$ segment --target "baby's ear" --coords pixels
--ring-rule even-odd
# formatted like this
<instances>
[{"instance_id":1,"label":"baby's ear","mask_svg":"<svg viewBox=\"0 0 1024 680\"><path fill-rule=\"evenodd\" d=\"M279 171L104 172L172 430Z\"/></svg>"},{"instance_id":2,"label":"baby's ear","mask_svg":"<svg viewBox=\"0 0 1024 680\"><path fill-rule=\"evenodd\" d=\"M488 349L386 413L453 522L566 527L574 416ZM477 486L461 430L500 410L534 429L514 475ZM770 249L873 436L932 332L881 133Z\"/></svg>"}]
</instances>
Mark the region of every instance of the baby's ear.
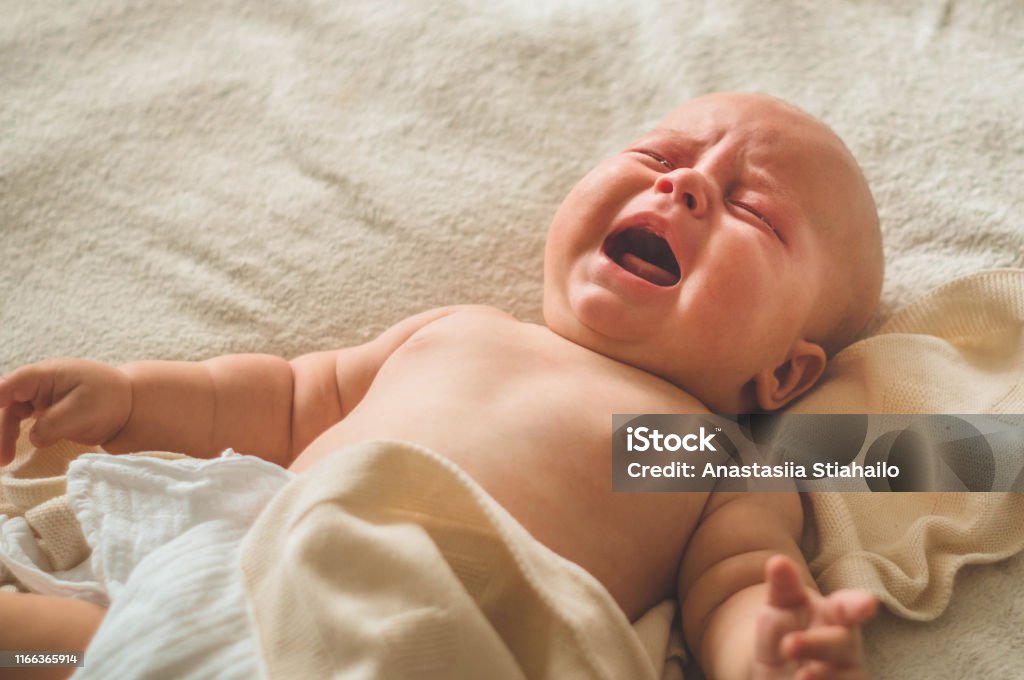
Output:
<instances>
[{"instance_id":1,"label":"baby's ear","mask_svg":"<svg viewBox=\"0 0 1024 680\"><path fill-rule=\"evenodd\" d=\"M773 369L768 367L754 377L756 397L759 407L765 411L776 411L812 387L823 373L827 361L825 351L821 346L801 338L794 344L786 361Z\"/></svg>"}]
</instances>

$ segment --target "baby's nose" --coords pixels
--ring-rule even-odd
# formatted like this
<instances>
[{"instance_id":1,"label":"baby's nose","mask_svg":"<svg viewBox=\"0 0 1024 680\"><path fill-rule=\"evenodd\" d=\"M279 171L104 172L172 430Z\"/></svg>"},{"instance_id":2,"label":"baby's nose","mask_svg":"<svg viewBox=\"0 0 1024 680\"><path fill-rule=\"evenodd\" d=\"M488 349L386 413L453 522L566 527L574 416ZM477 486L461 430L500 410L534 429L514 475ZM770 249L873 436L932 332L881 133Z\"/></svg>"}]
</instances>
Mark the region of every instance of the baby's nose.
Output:
<instances>
[{"instance_id":1,"label":"baby's nose","mask_svg":"<svg viewBox=\"0 0 1024 680\"><path fill-rule=\"evenodd\" d=\"M707 210L707 181L700 172L691 168L679 168L658 177L654 186L655 192L673 195L688 209L696 216L702 215Z\"/></svg>"}]
</instances>

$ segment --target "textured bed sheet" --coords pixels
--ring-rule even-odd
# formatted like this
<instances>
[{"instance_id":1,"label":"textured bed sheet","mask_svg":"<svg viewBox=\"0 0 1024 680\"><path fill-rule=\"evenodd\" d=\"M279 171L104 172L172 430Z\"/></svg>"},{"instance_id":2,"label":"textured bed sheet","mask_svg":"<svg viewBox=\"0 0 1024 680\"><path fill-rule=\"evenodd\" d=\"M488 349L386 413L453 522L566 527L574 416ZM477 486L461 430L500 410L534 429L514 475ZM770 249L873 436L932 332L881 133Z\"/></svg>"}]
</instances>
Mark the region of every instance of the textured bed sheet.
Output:
<instances>
[{"instance_id":1,"label":"textured bed sheet","mask_svg":"<svg viewBox=\"0 0 1024 680\"><path fill-rule=\"evenodd\" d=\"M387 3L253 0L221 3L108 0L86 3L0 1L0 371L43 357L66 354L117 362L147 357L198 359L226 352L265 351L287 356L366 340L406 315L443 303L493 303L527 320L538 320L545 225L564 193L594 162L618 149L683 99L714 90L766 91L793 102L831 123L861 161L876 193L886 237L887 279L876 327L915 298L954 277L990 268L1024 266L1021 178L1024 174L1023 12L1017 0L914 0L900 3L731 0L635 3L565 0L542 3L395 0ZM962 570L946 613L927 625L884 616L867 631L872 666L880 677L923 678L1010 677L1024 668L1024 558Z\"/></svg>"}]
</instances>

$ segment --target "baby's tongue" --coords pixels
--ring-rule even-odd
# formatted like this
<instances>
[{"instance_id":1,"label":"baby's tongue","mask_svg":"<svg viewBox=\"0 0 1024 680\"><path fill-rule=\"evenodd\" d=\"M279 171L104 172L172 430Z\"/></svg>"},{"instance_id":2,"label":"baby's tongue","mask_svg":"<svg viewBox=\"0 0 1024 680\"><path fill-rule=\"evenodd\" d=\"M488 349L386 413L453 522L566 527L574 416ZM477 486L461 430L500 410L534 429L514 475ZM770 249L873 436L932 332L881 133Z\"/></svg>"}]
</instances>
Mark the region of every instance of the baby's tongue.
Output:
<instances>
[{"instance_id":1,"label":"baby's tongue","mask_svg":"<svg viewBox=\"0 0 1024 680\"><path fill-rule=\"evenodd\" d=\"M663 286L673 286L678 279L676 275L648 261L643 259L632 253L627 252L623 254L620 261L620 265L628 271L656 285Z\"/></svg>"}]
</instances>

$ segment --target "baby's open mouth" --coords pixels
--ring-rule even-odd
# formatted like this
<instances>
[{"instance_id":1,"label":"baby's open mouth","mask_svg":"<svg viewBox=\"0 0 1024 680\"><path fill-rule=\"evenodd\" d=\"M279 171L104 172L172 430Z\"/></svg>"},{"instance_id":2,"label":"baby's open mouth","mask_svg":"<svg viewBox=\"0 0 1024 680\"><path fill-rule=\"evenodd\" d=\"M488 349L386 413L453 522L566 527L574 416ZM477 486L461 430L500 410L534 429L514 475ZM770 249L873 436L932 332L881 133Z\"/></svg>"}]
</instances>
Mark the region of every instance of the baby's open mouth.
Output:
<instances>
[{"instance_id":1,"label":"baby's open mouth","mask_svg":"<svg viewBox=\"0 0 1024 680\"><path fill-rule=\"evenodd\" d=\"M664 287L675 285L680 280L680 268L673 252L666 240L645 226L634 226L622 230L610 236L605 243L605 254L622 268L652 284Z\"/></svg>"}]
</instances>

